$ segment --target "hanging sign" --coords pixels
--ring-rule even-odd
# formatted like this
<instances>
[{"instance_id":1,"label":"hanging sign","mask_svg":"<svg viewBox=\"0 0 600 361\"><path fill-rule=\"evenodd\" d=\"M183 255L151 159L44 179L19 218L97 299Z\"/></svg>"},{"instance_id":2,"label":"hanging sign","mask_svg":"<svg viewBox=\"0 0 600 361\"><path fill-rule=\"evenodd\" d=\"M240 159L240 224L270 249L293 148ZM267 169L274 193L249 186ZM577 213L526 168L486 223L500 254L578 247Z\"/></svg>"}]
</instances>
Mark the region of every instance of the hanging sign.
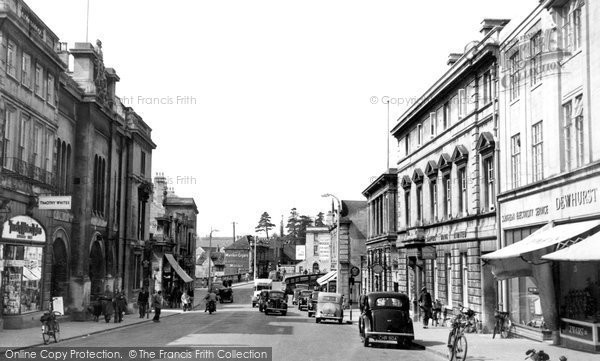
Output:
<instances>
[{"instance_id":1,"label":"hanging sign","mask_svg":"<svg viewBox=\"0 0 600 361\"><path fill-rule=\"evenodd\" d=\"M38 242L44 243L46 239L45 231L39 223L31 217L25 216L15 216L4 223L2 233L2 239Z\"/></svg>"},{"instance_id":2,"label":"hanging sign","mask_svg":"<svg viewBox=\"0 0 600 361\"><path fill-rule=\"evenodd\" d=\"M71 210L71 204L72 196L39 196L38 201L38 206L40 210Z\"/></svg>"}]
</instances>

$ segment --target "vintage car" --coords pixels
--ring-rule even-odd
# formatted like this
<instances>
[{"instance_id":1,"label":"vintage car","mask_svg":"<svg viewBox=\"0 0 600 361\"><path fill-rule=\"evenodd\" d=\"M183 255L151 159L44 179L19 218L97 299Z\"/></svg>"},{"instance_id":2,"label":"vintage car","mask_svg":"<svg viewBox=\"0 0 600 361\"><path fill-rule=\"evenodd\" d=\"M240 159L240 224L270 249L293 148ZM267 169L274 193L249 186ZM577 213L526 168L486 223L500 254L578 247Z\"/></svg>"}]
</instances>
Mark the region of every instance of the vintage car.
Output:
<instances>
[{"instance_id":1,"label":"vintage car","mask_svg":"<svg viewBox=\"0 0 600 361\"><path fill-rule=\"evenodd\" d=\"M293 292L293 296L292 301L293 305L297 305L298 304L299 296L302 290L308 290L309 287L308 284L296 284L294 289Z\"/></svg>"},{"instance_id":2,"label":"vintage car","mask_svg":"<svg viewBox=\"0 0 600 361\"><path fill-rule=\"evenodd\" d=\"M366 297L363 311L359 319L359 333L364 346L368 347L371 341L379 342L392 341L405 348L409 347L414 339L414 330L412 321L409 315L409 298L405 294L394 292L371 292Z\"/></svg>"},{"instance_id":3,"label":"vintage car","mask_svg":"<svg viewBox=\"0 0 600 361\"><path fill-rule=\"evenodd\" d=\"M341 324L343 321L343 298L341 294L337 293L323 292L318 292L318 301L316 302L315 315L316 323L319 323L324 320L331 320L336 321Z\"/></svg>"},{"instance_id":4,"label":"vintage car","mask_svg":"<svg viewBox=\"0 0 600 361\"><path fill-rule=\"evenodd\" d=\"M313 291L309 290L302 290L298 298L298 308L300 311L305 310L307 310L308 306L308 303Z\"/></svg>"},{"instance_id":5,"label":"vintage car","mask_svg":"<svg viewBox=\"0 0 600 361\"><path fill-rule=\"evenodd\" d=\"M275 290L270 290L267 295L266 300L264 307L264 313L267 315L275 312L279 313L284 316L287 314L287 307L286 296L284 292Z\"/></svg>"},{"instance_id":6,"label":"vintage car","mask_svg":"<svg viewBox=\"0 0 600 361\"><path fill-rule=\"evenodd\" d=\"M227 287L225 288L220 288L217 295L218 295L220 303L228 302L233 303L233 291L231 287Z\"/></svg>"},{"instance_id":7,"label":"vintage car","mask_svg":"<svg viewBox=\"0 0 600 361\"><path fill-rule=\"evenodd\" d=\"M307 305L308 317L311 317L315 315L317 303L318 301L319 291L313 291Z\"/></svg>"}]
</instances>

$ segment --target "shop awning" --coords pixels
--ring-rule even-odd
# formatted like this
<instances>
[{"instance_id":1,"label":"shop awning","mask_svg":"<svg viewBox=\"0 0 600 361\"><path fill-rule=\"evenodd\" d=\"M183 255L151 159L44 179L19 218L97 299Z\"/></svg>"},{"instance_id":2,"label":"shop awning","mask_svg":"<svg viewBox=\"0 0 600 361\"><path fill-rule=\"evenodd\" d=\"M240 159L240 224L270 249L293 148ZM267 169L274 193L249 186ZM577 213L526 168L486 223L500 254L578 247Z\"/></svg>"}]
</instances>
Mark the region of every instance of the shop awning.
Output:
<instances>
[{"instance_id":1,"label":"shop awning","mask_svg":"<svg viewBox=\"0 0 600 361\"><path fill-rule=\"evenodd\" d=\"M557 244L561 242L575 237L599 225L600 225L600 220L589 221L566 224L553 227L548 224L524 239L520 241L491 253L480 257L485 260L500 260L518 257L522 256L528 253L543 249Z\"/></svg>"},{"instance_id":2,"label":"shop awning","mask_svg":"<svg viewBox=\"0 0 600 361\"><path fill-rule=\"evenodd\" d=\"M317 283L320 285L323 285L330 281L333 281L337 279L337 271L331 271L329 272L323 276L317 279Z\"/></svg>"},{"instance_id":3,"label":"shop awning","mask_svg":"<svg viewBox=\"0 0 600 361\"><path fill-rule=\"evenodd\" d=\"M182 280L186 283L192 282L194 280L182 269L174 258L172 254L165 254L165 256L170 264Z\"/></svg>"},{"instance_id":4,"label":"shop awning","mask_svg":"<svg viewBox=\"0 0 600 361\"><path fill-rule=\"evenodd\" d=\"M575 262L582 261L600 261L600 231L580 241L565 248L541 257L544 259L558 261L571 261Z\"/></svg>"}]
</instances>

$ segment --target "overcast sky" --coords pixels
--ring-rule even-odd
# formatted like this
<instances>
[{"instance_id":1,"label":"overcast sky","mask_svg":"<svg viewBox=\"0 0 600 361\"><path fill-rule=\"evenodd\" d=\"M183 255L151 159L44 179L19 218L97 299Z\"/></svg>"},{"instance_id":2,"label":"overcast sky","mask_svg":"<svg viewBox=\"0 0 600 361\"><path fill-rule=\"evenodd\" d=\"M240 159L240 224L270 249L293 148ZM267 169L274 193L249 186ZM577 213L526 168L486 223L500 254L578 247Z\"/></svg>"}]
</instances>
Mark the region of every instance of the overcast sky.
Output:
<instances>
[{"instance_id":1,"label":"overcast sky","mask_svg":"<svg viewBox=\"0 0 600 361\"><path fill-rule=\"evenodd\" d=\"M126 104L133 107L153 130L153 139L158 147L152 154L153 172L165 172L178 195L194 197L199 209L199 235L205 236L212 227L220 230L219 236L232 235L232 222L237 222L237 235L252 233L261 213L267 210L276 224L294 206L302 213L312 216L331 207L331 201L321 198L322 193L333 193L342 199L363 200L361 193L373 179L386 169L387 111L380 98L408 99L419 96L447 69L446 60L449 52L460 52L469 41L480 39L480 23L483 18L510 18L513 26L537 6L537 0L377 1L291 1L90 0L89 42L102 39L105 65L115 68L121 79L116 91ZM75 42L84 42L86 35L86 0L25 0L47 25L71 48ZM391 105L391 128L407 106ZM391 141L391 167L397 161L396 142Z\"/></svg>"}]
</instances>

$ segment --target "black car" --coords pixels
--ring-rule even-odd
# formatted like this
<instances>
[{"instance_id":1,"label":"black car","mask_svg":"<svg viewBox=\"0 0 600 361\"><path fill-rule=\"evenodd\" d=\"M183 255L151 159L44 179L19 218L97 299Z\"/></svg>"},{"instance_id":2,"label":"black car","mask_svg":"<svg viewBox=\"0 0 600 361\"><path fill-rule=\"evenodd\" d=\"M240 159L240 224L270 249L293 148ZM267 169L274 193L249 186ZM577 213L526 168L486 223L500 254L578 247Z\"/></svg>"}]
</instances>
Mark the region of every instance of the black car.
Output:
<instances>
[{"instance_id":1,"label":"black car","mask_svg":"<svg viewBox=\"0 0 600 361\"><path fill-rule=\"evenodd\" d=\"M233 303L233 292L232 288L228 287L226 288L222 288L218 290L218 294L220 302L220 303L227 302Z\"/></svg>"},{"instance_id":2,"label":"black car","mask_svg":"<svg viewBox=\"0 0 600 361\"><path fill-rule=\"evenodd\" d=\"M311 297L313 291L307 290L302 290L300 293L298 300L298 310L302 311L303 310L307 310L308 308L308 304Z\"/></svg>"},{"instance_id":3,"label":"black car","mask_svg":"<svg viewBox=\"0 0 600 361\"><path fill-rule=\"evenodd\" d=\"M266 304L264 307L264 312L266 315L270 313L277 312L284 316L287 314L287 303L286 301L287 297L283 291L270 290L267 295Z\"/></svg>"},{"instance_id":4,"label":"black car","mask_svg":"<svg viewBox=\"0 0 600 361\"><path fill-rule=\"evenodd\" d=\"M316 313L319 291L313 291L307 305L308 316L311 317L315 315Z\"/></svg>"},{"instance_id":5,"label":"black car","mask_svg":"<svg viewBox=\"0 0 600 361\"><path fill-rule=\"evenodd\" d=\"M362 341L365 347L369 346L370 340L378 342L393 341L405 348L409 347L414 339L414 332L413 323L409 315L409 298L405 294L394 292L373 292L367 294L363 312L359 318L359 333Z\"/></svg>"}]
</instances>

